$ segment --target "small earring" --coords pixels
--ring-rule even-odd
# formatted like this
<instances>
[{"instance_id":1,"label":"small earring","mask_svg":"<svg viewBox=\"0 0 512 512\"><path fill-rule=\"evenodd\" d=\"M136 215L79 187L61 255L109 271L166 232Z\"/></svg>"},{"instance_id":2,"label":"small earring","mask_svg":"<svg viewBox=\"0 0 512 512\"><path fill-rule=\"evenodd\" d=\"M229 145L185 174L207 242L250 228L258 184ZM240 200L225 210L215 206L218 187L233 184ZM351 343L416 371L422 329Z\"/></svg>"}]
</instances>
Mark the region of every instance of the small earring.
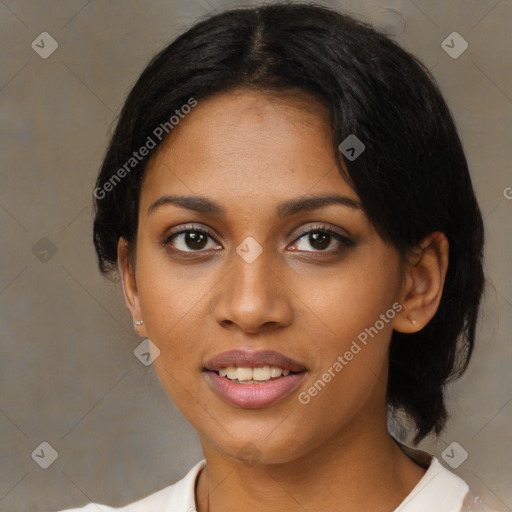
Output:
<instances>
[{"instance_id":1,"label":"small earring","mask_svg":"<svg viewBox=\"0 0 512 512\"><path fill-rule=\"evenodd\" d=\"M136 327L143 324L145 322L142 320L138 321L133 321L134 328L135 327Z\"/></svg>"},{"instance_id":2,"label":"small earring","mask_svg":"<svg viewBox=\"0 0 512 512\"><path fill-rule=\"evenodd\" d=\"M417 322L418 321L414 319L410 319L409 317L409 320L413 326L415 326Z\"/></svg>"}]
</instances>

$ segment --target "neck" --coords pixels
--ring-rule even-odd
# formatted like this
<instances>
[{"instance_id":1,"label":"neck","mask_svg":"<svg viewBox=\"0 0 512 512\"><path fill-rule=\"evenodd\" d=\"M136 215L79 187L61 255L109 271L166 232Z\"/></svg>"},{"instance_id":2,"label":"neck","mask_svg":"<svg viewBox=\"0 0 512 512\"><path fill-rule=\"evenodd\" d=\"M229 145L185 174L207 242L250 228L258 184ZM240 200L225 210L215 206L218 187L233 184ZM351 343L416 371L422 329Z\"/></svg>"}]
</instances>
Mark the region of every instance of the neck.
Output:
<instances>
[{"instance_id":1,"label":"neck","mask_svg":"<svg viewBox=\"0 0 512 512\"><path fill-rule=\"evenodd\" d=\"M309 452L291 461L277 464L257 464L250 466L219 452L203 442L203 449L207 463L197 482L196 501L198 512L215 512L226 510L271 512L279 509L291 511L318 510L336 510L341 512L365 509L369 512L391 511L400 505L424 474L425 470L405 455L390 436L385 425L377 430L372 428L360 429L357 434L340 433Z\"/></svg>"}]
</instances>

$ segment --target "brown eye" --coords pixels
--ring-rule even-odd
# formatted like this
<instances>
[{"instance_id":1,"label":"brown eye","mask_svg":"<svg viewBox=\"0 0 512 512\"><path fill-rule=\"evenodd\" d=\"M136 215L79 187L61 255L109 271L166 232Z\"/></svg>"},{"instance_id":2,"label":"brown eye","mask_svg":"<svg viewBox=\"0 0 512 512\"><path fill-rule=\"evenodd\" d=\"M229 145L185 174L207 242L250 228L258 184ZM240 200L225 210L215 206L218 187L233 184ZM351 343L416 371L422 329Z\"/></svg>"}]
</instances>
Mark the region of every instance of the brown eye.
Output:
<instances>
[{"instance_id":1,"label":"brown eye","mask_svg":"<svg viewBox=\"0 0 512 512\"><path fill-rule=\"evenodd\" d=\"M323 227L313 227L315 228L302 233L293 244L293 250L307 252L318 252L331 253L340 252L344 249L356 245L353 241L339 233Z\"/></svg>"},{"instance_id":2,"label":"brown eye","mask_svg":"<svg viewBox=\"0 0 512 512\"><path fill-rule=\"evenodd\" d=\"M184 234L184 244L189 248L195 250L199 250L204 248L207 242L207 236L202 233L198 232L188 232Z\"/></svg>"},{"instance_id":3,"label":"brown eye","mask_svg":"<svg viewBox=\"0 0 512 512\"><path fill-rule=\"evenodd\" d=\"M309 233L309 244L316 249L320 250L324 250L330 245L331 239L331 235L324 233L317 232L315 233Z\"/></svg>"},{"instance_id":4,"label":"brown eye","mask_svg":"<svg viewBox=\"0 0 512 512\"><path fill-rule=\"evenodd\" d=\"M214 249L219 248L212 236L208 231L194 227L189 229L184 229L168 236L162 243L166 246L171 246L173 251L182 252L201 252L206 249ZM211 247L207 246L211 240Z\"/></svg>"}]
</instances>

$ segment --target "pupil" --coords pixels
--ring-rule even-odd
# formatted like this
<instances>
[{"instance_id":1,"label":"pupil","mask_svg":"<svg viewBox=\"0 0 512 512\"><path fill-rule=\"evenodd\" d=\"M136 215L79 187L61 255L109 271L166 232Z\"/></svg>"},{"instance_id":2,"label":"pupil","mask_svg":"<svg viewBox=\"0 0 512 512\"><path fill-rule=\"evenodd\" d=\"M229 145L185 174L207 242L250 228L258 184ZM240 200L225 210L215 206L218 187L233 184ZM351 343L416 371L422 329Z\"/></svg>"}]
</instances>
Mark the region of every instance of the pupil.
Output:
<instances>
[{"instance_id":1,"label":"pupil","mask_svg":"<svg viewBox=\"0 0 512 512\"><path fill-rule=\"evenodd\" d=\"M326 233L312 233L310 236L310 242L312 246L318 249L324 249L329 246L330 239L330 235Z\"/></svg>"},{"instance_id":2,"label":"pupil","mask_svg":"<svg viewBox=\"0 0 512 512\"><path fill-rule=\"evenodd\" d=\"M197 232L190 232L186 234L186 243L189 248L196 249L201 249L204 247L204 243L206 239L205 235L201 233Z\"/></svg>"}]
</instances>

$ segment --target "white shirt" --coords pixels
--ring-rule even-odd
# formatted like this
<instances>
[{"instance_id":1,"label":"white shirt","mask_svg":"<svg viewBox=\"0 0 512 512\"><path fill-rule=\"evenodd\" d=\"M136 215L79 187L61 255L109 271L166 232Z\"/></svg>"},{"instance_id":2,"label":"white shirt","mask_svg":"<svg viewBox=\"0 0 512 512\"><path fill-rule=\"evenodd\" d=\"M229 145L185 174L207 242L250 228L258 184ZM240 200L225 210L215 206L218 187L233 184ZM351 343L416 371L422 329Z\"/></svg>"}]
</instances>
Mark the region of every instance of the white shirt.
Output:
<instances>
[{"instance_id":1,"label":"white shirt","mask_svg":"<svg viewBox=\"0 0 512 512\"><path fill-rule=\"evenodd\" d=\"M471 493L465 481L442 466L437 458L423 452L406 447L408 453L430 458L430 463L425 474L406 498L393 512L481 512L494 512L477 497ZM142 499L120 508L116 508L96 503L91 503L83 507L64 510L59 512L195 512L195 485L197 477L206 463L203 459L190 469L186 476L177 482Z\"/></svg>"}]
</instances>

